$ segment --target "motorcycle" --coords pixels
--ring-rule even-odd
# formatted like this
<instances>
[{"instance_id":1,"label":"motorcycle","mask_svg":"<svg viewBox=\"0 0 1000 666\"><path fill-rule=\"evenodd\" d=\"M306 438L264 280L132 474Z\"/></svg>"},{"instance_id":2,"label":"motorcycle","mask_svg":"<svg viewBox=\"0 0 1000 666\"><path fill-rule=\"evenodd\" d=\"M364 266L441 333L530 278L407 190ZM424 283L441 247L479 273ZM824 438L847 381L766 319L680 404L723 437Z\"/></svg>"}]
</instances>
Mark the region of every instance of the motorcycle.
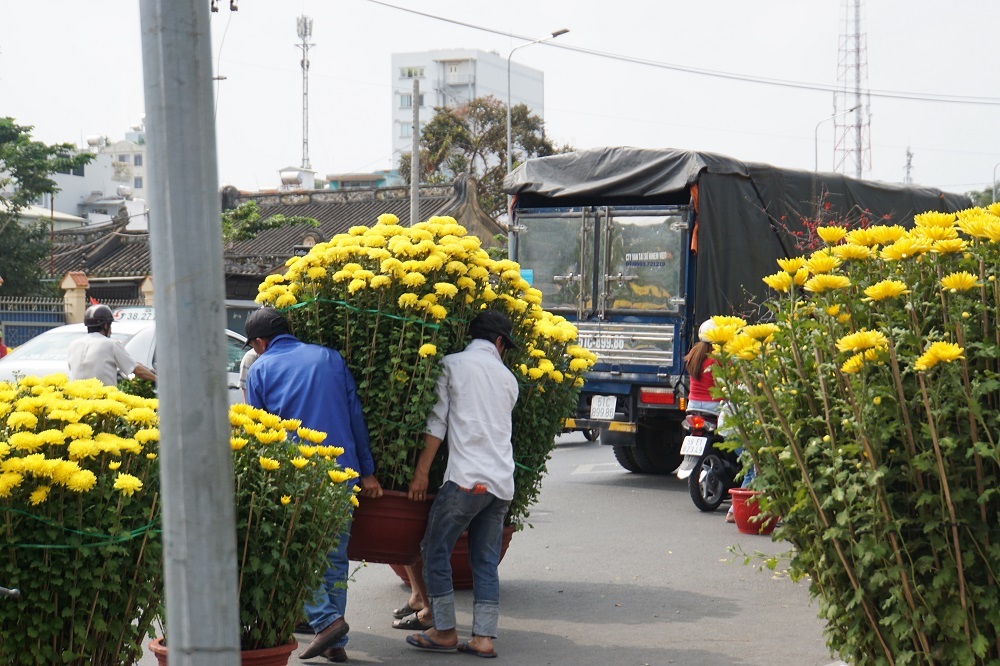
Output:
<instances>
[{"instance_id":1,"label":"motorcycle","mask_svg":"<svg viewBox=\"0 0 1000 666\"><path fill-rule=\"evenodd\" d=\"M721 451L716 445L725 439L717 433L718 416L711 412L688 410L682 426L688 433L683 440L680 453L685 457L675 472L679 479L687 479L691 499L699 510L707 512L715 511L728 496L729 489L738 485L735 480L741 469L737 454L733 451Z\"/></svg>"}]
</instances>

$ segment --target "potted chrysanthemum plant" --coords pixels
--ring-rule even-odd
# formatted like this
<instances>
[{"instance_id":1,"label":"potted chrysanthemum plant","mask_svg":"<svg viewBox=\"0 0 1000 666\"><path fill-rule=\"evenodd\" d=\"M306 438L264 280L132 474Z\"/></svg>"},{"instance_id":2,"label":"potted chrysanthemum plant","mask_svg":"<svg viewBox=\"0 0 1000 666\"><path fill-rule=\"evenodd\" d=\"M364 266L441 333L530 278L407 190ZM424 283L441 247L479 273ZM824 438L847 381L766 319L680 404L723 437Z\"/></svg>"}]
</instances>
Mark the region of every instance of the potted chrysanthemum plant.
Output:
<instances>
[{"instance_id":1,"label":"potted chrysanthemum plant","mask_svg":"<svg viewBox=\"0 0 1000 666\"><path fill-rule=\"evenodd\" d=\"M272 655L279 660L273 663L285 663L296 646L293 629L301 617L303 603L320 586L328 555L350 518L352 507L357 505L354 470L341 468L335 460L344 450L326 441L326 433L303 428L298 420L285 419L245 404L231 406L229 416L232 432L229 443L233 454L241 650L259 657ZM167 657L162 639L150 645L161 661Z\"/></svg>"},{"instance_id":2,"label":"potted chrysanthemum plant","mask_svg":"<svg viewBox=\"0 0 1000 666\"><path fill-rule=\"evenodd\" d=\"M96 380L69 381L64 373L41 378L29 377L0 385L0 585L21 590L19 600L0 599L0 663L29 665L74 664L132 664L140 657L142 641L161 606L161 547L158 532L160 510L157 454L158 438L156 401L123 393Z\"/></svg>"},{"instance_id":3,"label":"potted chrysanthemum plant","mask_svg":"<svg viewBox=\"0 0 1000 666\"><path fill-rule=\"evenodd\" d=\"M992 664L1000 660L1000 614L996 600L1000 536L1000 457L996 443L1000 425L1000 278L1000 204L953 213L916 214L911 230L893 224L850 230L835 225L816 229L826 246L807 256L781 261L780 271L763 278L776 294L769 303L774 323L717 331L723 391L734 407L734 420L743 445L755 458L764 503L785 520L775 535L793 542L792 577L807 575L825 621L828 644L846 660L875 664Z\"/></svg>"},{"instance_id":4,"label":"potted chrysanthemum plant","mask_svg":"<svg viewBox=\"0 0 1000 666\"><path fill-rule=\"evenodd\" d=\"M504 359L520 382L520 396L514 415L515 496L508 515L508 524L521 528L538 493L555 437L575 406L583 375L596 358L576 343L576 329L571 323L542 309L540 291L531 287L514 261L491 259L480 243L452 218L440 217L404 228L393 215L382 215L372 227L359 226L313 247L307 255L290 260L286 272L267 277L256 300L285 310L299 339L336 348L345 358L355 378L369 431L376 472L384 488L405 493L423 443L420 435L436 399L435 388L442 356L465 348L468 324L482 308L495 308L510 316L519 350L507 352ZM352 548L360 541L352 531Z\"/></svg>"}]
</instances>

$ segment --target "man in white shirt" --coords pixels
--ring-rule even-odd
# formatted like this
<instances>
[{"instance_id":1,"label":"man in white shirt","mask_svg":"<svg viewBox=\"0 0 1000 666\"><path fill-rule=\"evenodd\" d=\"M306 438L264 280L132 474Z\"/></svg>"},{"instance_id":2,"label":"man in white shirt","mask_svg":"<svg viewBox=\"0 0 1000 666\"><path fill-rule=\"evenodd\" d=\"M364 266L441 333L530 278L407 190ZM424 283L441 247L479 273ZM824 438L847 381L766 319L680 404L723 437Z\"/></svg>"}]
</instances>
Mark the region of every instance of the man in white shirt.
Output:
<instances>
[{"instance_id":1,"label":"man in white shirt","mask_svg":"<svg viewBox=\"0 0 1000 666\"><path fill-rule=\"evenodd\" d=\"M102 304L90 306L85 313L84 322L89 332L85 337L75 340L70 344L68 352L69 375L71 380L96 378L109 387L117 384L119 371L124 375L134 374L138 378L156 382L156 376L154 372L134 360L121 344L110 339L111 327L113 315L109 307Z\"/></svg>"},{"instance_id":2,"label":"man in white shirt","mask_svg":"<svg viewBox=\"0 0 1000 666\"><path fill-rule=\"evenodd\" d=\"M497 569L500 556L503 521L514 494L514 465L512 443L512 413L518 397L518 381L501 360L504 350L517 348L511 337L511 323L507 316L496 310L484 310L471 322L469 331L472 339L464 351L444 357L443 371L437 382L438 401L428 419L424 435L425 447L418 460L408 494L416 502L426 498L430 466L443 439L448 436L448 461L443 485L434 498L422 544L423 572L435 628L407 637L407 644L425 650L455 650L483 657L496 657L492 641L497 637L499 610L499 579ZM458 643L450 556L458 537L467 530L473 579L474 600L472 638Z\"/></svg>"}]
</instances>

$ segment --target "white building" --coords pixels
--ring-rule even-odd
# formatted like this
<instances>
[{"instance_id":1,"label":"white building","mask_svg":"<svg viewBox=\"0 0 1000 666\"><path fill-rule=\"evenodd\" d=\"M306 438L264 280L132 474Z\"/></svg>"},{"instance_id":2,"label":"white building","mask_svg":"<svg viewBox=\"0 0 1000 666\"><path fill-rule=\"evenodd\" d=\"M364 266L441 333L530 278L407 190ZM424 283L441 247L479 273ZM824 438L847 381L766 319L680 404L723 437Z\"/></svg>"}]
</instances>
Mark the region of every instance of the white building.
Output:
<instances>
[{"instance_id":1,"label":"white building","mask_svg":"<svg viewBox=\"0 0 1000 666\"><path fill-rule=\"evenodd\" d=\"M148 185L145 181L146 155L146 148L144 124L132 125L131 131L127 132L124 140L104 144L100 148L101 153L111 155L113 162L113 179L116 183L130 188L133 197L137 199L146 199L145 192Z\"/></svg>"},{"instance_id":2,"label":"white building","mask_svg":"<svg viewBox=\"0 0 1000 666\"><path fill-rule=\"evenodd\" d=\"M496 53L472 49L446 49L421 52L393 54L391 59L393 88L392 107L392 130L393 164L398 163L400 154L410 152L412 148L413 101L413 80L419 79L420 97L418 101L421 127L433 116L435 107L455 107L478 97L492 96L506 104L508 93L508 59ZM541 71L521 65L515 61L510 64L510 96L512 105L526 104L531 112L544 119L544 76Z\"/></svg>"}]
</instances>

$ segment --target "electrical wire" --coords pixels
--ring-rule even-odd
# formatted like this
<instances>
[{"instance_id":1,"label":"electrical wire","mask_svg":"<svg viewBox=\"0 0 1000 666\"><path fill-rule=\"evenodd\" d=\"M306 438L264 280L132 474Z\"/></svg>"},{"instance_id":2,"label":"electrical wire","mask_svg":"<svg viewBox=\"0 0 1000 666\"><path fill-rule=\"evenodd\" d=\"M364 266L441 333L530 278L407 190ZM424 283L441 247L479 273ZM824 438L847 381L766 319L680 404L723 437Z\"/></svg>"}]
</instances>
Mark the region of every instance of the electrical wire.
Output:
<instances>
[{"instance_id":1,"label":"electrical wire","mask_svg":"<svg viewBox=\"0 0 1000 666\"><path fill-rule=\"evenodd\" d=\"M562 42L542 42L538 45L624 62L697 75L758 84L822 92L843 93L852 92L843 87L801 81L797 81L749 75L680 65L591 49L566 44ZM917 101L994 106L1000 106L1000 98L873 89L865 89L864 93L873 97ZM364 0L370 3L471 29L529 42L536 41L533 37L520 35L456 20L396 5L380 0Z\"/></svg>"}]
</instances>

